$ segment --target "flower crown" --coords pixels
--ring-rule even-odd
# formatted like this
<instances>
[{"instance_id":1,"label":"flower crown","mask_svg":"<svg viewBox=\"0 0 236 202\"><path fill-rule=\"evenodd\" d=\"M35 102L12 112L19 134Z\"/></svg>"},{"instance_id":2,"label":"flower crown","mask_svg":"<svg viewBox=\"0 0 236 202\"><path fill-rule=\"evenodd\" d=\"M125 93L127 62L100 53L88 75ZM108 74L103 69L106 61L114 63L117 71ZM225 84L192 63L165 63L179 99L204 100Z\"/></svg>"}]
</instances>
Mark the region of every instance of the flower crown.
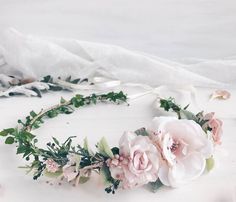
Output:
<instances>
[{"instance_id":1,"label":"flower crown","mask_svg":"<svg viewBox=\"0 0 236 202\"><path fill-rule=\"evenodd\" d=\"M209 113L205 115L201 112L196 115L187 110L188 106L182 108L174 102L174 99L160 99L160 107L167 111L171 110L177 114L177 117L167 116L155 117L149 128L141 128L134 132L125 132L120 139L118 147L110 148L105 138L102 138L96 145L97 150L95 153L89 148L87 139L85 137L83 145L78 144L74 146L72 142L73 137L69 137L65 142L60 143L54 136L52 142L47 143L47 149L40 148L36 146L38 141L32 131L40 127L46 119L55 117L60 114L71 114L76 108L101 102L109 102L117 104L127 103L128 98L122 91L118 93L112 92L105 94L93 94L89 96L76 95L69 100L61 99L60 103L38 113L31 111L29 116L27 116L25 121L18 120L19 126L15 128L8 128L0 132L0 136L6 137L5 142L7 144L17 143L17 154L22 154L24 159L32 162L27 166L28 172L33 172L33 179L37 179L42 175L52 178L56 178L60 184L66 180L74 185L83 184L89 180L92 172L96 172L103 177L106 186L105 191L114 194L117 189L121 187L127 189L143 186L147 184L154 192L163 185L168 186L175 187L192 180L202 175L205 170L210 171L214 165L213 152L216 145L221 143L220 140L222 132L222 122L214 117L214 113Z\"/></svg>"}]
</instances>

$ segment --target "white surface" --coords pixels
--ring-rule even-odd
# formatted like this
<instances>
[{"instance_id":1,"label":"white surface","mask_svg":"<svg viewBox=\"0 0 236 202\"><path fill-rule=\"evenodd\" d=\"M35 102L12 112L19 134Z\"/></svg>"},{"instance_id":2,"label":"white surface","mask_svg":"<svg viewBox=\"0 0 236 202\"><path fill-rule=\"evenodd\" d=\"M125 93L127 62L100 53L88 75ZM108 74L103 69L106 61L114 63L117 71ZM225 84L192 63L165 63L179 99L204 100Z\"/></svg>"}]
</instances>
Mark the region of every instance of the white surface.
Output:
<instances>
[{"instance_id":1,"label":"white surface","mask_svg":"<svg viewBox=\"0 0 236 202\"><path fill-rule=\"evenodd\" d=\"M177 1L165 0L142 1L112 0L87 1L75 0L71 1L59 0L45 1L0 0L0 29L10 26L15 27L21 31L38 35L66 37L70 37L97 42L102 42L119 45L129 48L150 53L170 59L180 60L191 57L197 58L220 59L234 56L236 51L236 11L236 4L234 0L223 1L219 0L181 0ZM207 96L212 91L206 89L199 92L199 104L206 109L208 104L210 110L217 111L220 117L224 117L224 133L222 149L218 156L220 164L211 174L202 177L192 183L178 189L172 189L164 188L155 194L149 192L142 188L131 191L120 191L114 196L105 194L102 189L97 187L98 182L93 181L86 185L76 188L68 186L59 187L46 185L44 181L34 182L30 176L25 176L23 171L16 168L23 164L15 154L15 148L0 143L0 185L0 202L61 201L138 201L158 201L229 202L236 201L236 164L235 145L236 139L235 132L235 91L232 92L232 99L228 101L207 103ZM47 123L37 134L44 136L39 140L45 144L53 134L60 139L64 139L68 135L78 135L81 139L87 136L92 145L102 136L106 136L110 143L115 145L124 130L133 130L146 125L156 113L151 107L154 97L148 96L137 101L129 107L123 106L98 106L81 110L70 116L62 116ZM0 109L1 113L0 129L15 126L16 119L26 116L31 109L39 110L42 106L46 106L57 103L62 93L54 93L45 95L42 99L34 98L30 99L22 97L9 99L1 99ZM63 93L64 98L70 95ZM222 71L219 65L218 70Z\"/></svg>"}]
</instances>

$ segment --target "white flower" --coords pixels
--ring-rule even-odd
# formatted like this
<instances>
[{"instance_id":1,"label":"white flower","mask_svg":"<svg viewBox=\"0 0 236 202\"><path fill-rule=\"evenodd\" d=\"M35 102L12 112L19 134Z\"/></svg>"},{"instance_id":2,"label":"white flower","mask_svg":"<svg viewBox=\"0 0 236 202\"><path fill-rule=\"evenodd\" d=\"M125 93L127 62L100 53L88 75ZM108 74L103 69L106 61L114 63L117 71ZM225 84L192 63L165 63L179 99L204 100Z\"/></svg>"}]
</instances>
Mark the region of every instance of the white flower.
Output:
<instances>
[{"instance_id":1,"label":"white flower","mask_svg":"<svg viewBox=\"0 0 236 202\"><path fill-rule=\"evenodd\" d=\"M75 154L69 154L67 157L69 161L67 163L64 167L63 165L63 175L68 181L68 182L73 180L76 179L76 178L79 174L79 169L81 157L79 155Z\"/></svg>"},{"instance_id":2,"label":"white flower","mask_svg":"<svg viewBox=\"0 0 236 202\"><path fill-rule=\"evenodd\" d=\"M153 132L151 132L150 137L157 147L162 154L162 162L159 171L158 176L162 183L167 186L177 187L181 184L185 183L198 177L202 174L205 168L206 164L206 159L211 157L213 150L213 146L212 141L208 140L207 136L200 126L195 122L191 120L184 120L186 119L179 120L173 117L155 117L149 130Z\"/></svg>"}]
</instances>

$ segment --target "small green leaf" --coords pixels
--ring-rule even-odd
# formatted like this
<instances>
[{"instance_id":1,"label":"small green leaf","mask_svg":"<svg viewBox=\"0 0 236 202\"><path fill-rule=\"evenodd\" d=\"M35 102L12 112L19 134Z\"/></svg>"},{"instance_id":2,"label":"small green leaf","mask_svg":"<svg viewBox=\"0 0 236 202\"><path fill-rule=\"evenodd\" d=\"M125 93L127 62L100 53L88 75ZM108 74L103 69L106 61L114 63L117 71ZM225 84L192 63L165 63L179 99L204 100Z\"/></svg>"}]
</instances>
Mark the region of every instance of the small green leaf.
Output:
<instances>
[{"instance_id":1,"label":"small green leaf","mask_svg":"<svg viewBox=\"0 0 236 202\"><path fill-rule=\"evenodd\" d=\"M76 168L75 168L78 173L80 168L81 156L79 155L75 155L74 160L75 158L75 164Z\"/></svg>"},{"instance_id":2,"label":"small green leaf","mask_svg":"<svg viewBox=\"0 0 236 202\"><path fill-rule=\"evenodd\" d=\"M4 129L4 130L0 132L0 136L6 136L10 134L12 134L16 131L15 130L14 128L7 128L9 129Z\"/></svg>"},{"instance_id":3,"label":"small green leaf","mask_svg":"<svg viewBox=\"0 0 236 202\"><path fill-rule=\"evenodd\" d=\"M206 168L208 172L212 170L214 168L215 162L213 156L210 158L206 159Z\"/></svg>"},{"instance_id":4,"label":"small green leaf","mask_svg":"<svg viewBox=\"0 0 236 202\"><path fill-rule=\"evenodd\" d=\"M104 185L107 186L111 184L111 182L113 179L111 176L111 174L109 168L105 165L100 169L100 173L103 179Z\"/></svg>"},{"instance_id":5,"label":"small green leaf","mask_svg":"<svg viewBox=\"0 0 236 202\"><path fill-rule=\"evenodd\" d=\"M42 96L41 92L38 88L32 87L31 90L33 90L37 95L37 96L41 98Z\"/></svg>"},{"instance_id":6,"label":"small green leaf","mask_svg":"<svg viewBox=\"0 0 236 202\"><path fill-rule=\"evenodd\" d=\"M37 116L37 114L33 111L31 111L30 114L33 118Z\"/></svg>"},{"instance_id":7,"label":"small green leaf","mask_svg":"<svg viewBox=\"0 0 236 202\"><path fill-rule=\"evenodd\" d=\"M89 148L88 143L87 137L86 139L85 137L83 146L84 150L85 150L91 155L93 156L94 155L93 151Z\"/></svg>"},{"instance_id":8,"label":"small green leaf","mask_svg":"<svg viewBox=\"0 0 236 202\"><path fill-rule=\"evenodd\" d=\"M55 110L52 110L47 112L47 116L50 118L53 118L57 116L58 114L59 113Z\"/></svg>"},{"instance_id":9,"label":"small green leaf","mask_svg":"<svg viewBox=\"0 0 236 202\"><path fill-rule=\"evenodd\" d=\"M0 132L0 136L7 136L8 134L8 132L4 130Z\"/></svg>"},{"instance_id":10,"label":"small green leaf","mask_svg":"<svg viewBox=\"0 0 236 202\"><path fill-rule=\"evenodd\" d=\"M35 138L35 135L32 134L28 132L24 131L22 131L19 135L31 141L31 140Z\"/></svg>"},{"instance_id":11,"label":"small green leaf","mask_svg":"<svg viewBox=\"0 0 236 202\"><path fill-rule=\"evenodd\" d=\"M47 177L52 178L56 178L62 175L62 171L61 170L54 173L48 172L45 168L44 173L44 175Z\"/></svg>"},{"instance_id":12,"label":"small green leaf","mask_svg":"<svg viewBox=\"0 0 236 202\"><path fill-rule=\"evenodd\" d=\"M7 137L5 141L5 144L13 144L15 140L13 137Z\"/></svg>"},{"instance_id":13,"label":"small green leaf","mask_svg":"<svg viewBox=\"0 0 236 202\"><path fill-rule=\"evenodd\" d=\"M60 86L56 85L50 85L50 90L55 91L60 91L64 89Z\"/></svg>"},{"instance_id":14,"label":"small green leaf","mask_svg":"<svg viewBox=\"0 0 236 202\"><path fill-rule=\"evenodd\" d=\"M189 111L185 110L180 110L180 118L183 119L192 120L196 122L197 122L197 118L196 115Z\"/></svg>"},{"instance_id":15,"label":"small green leaf","mask_svg":"<svg viewBox=\"0 0 236 202\"><path fill-rule=\"evenodd\" d=\"M44 79L40 81L43 82L48 83L53 81L51 76L50 75L48 75L42 78Z\"/></svg>"},{"instance_id":16,"label":"small green leaf","mask_svg":"<svg viewBox=\"0 0 236 202\"><path fill-rule=\"evenodd\" d=\"M105 138L103 137L98 144L98 149L101 154L107 157L113 158L114 157L113 153L108 144Z\"/></svg>"},{"instance_id":17,"label":"small green leaf","mask_svg":"<svg viewBox=\"0 0 236 202\"><path fill-rule=\"evenodd\" d=\"M62 104L66 102L66 101L62 96L60 102Z\"/></svg>"},{"instance_id":18,"label":"small green leaf","mask_svg":"<svg viewBox=\"0 0 236 202\"><path fill-rule=\"evenodd\" d=\"M75 79L71 81L71 83L76 84L78 84L80 82L80 78L76 79Z\"/></svg>"},{"instance_id":19,"label":"small green leaf","mask_svg":"<svg viewBox=\"0 0 236 202\"><path fill-rule=\"evenodd\" d=\"M153 193L157 192L158 189L163 186L163 185L159 179L157 181L148 183L148 185L152 192L155 192Z\"/></svg>"},{"instance_id":20,"label":"small green leaf","mask_svg":"<svg viewBox=\"0 0 236 202\"><path fill-rule=\"evenodd\" d=\"M56 145L60 146L60 144L58 140L54 137L52 137L53 140Z\"/></svg>"},{"instance_id":21,"label":"small green leaf","mask_svg":"<svg viewBox=\"0 0 236 202\"><path fill-rule=\"evenodd\" d=\"M110 150L112 150L112 152L114 155L119 154L119 148L118 147L114 147Z\"/></svg>"},{"instance_id":22,"label":"small green leaf","mask_svg":"<svg viewBox=\"0 0 236 202\"><path fill-rule=\"evenodd\" d=\"M20 145L17 149L17 153L15 154L18 154L25 153L27 150L29 148L23 145L21 147Z\"/></svg>"},{"instance_id":23,"label":"small green leaf","mask_svg":"<svg viewBox=\"0 0 236 202\"><path fill-rule=\"evenodd\" d=\"M88 177L81 176L79 180L79 183L82 184L86 183L90 178Z\"/></svg>"},{"instance_id":24,"label":"small green leaf","mask_svg":"<svg viewBox=\"0 0 236 202\"><path fill-rule=\"evenodd\" d=\"M146 129L145 128L141 128L135 131L135 132L139 137L139 135L144 136L149 136L149 135Z\"/></svg>"}]
</instances>

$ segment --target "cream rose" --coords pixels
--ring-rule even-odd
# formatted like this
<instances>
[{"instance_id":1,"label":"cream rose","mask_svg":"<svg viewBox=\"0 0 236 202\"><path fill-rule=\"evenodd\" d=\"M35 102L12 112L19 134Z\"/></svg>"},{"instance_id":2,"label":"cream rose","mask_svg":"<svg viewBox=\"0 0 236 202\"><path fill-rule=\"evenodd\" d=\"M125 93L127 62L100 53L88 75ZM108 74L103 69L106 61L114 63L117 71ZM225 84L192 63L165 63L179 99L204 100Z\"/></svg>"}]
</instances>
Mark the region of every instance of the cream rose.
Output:
<instances>
[{"instance_id":1,"label":"cream rose","mask_svg":"<svg viewBox=\"0 0 236 202\"><path fill-rule=\"evenodd\" d=\"M118 156L117 154L114 159L113 159L108 162L108 166L110 167L111 174L113 178L122 180L124 188L131 188L140 186L148 183L149 182L153 182L158 179L159 159L159 155L158 151L151 141L147 136L138 136L134 133L130 132L126 132L121 138L119 143L119 147L120 151Z\"/></svg>"},{"instance_id":2,"label":"cream rose","mask_svg":"<svg viewBox=\"0 0 236 202\"><path fill-rule=\"evenodd\" d=\"M200 126L195 122L191 120L186 120L184 119L180 120L173 117L155 117L149 129L151 132L150 137L162 155L162 160L158 174L158 176L162 183L167 186L177 187L181 184L185 183L198 177L202 174L205 168L206 164L206 159L211 157L213 150L213 146L211 141L207 139L207 136Z\"/></svg>"}]
</instances>

